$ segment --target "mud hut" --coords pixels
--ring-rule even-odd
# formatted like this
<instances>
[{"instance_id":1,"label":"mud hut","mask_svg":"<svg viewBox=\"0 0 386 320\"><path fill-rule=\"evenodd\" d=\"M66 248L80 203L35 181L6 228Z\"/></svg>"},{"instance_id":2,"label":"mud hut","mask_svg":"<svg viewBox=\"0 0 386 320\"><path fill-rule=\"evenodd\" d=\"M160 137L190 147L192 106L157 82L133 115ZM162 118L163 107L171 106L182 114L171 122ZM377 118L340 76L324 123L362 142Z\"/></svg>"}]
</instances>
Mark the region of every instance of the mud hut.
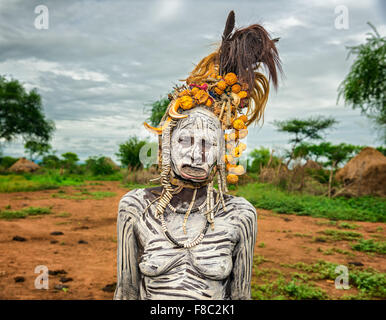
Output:
<instances>
[{"instance_id":1,"label":"mud hut","mask_svg":"<svg viewBox=\"0 0 386 320\"><path fill-rule=\"evenodd\" d=\"M307 162L303 165L303 169L306 169L319 170L324 168L318 163L312 160L307 160Z\"/></svg>"},{"instance_id":2,"label":"mud hut","mask_svg":"<svg viewBox=\"0 0 386 320\"><path fill-rule=\"evenodd\" d=\"M24 158L21 158L8 169L9 172L15 172L19 173L32 172L37 170L41 167L40 166L33 162L23 157Z\"/></svg>"},{"instance_id":3,"label":"mud hut","mask_svg":"<svg viewBox=\"0 0 386 320\"><path fill-rule=\"evenodd\" d=\"M358 155L353 158L341 169L336 173L335 178L339 181L343 182L344 186L345 186L343 194L352 196L369 195L376 195L386 197L386 158L382 153L371 147L365 147Z\"/></svg>"}]
</instances>

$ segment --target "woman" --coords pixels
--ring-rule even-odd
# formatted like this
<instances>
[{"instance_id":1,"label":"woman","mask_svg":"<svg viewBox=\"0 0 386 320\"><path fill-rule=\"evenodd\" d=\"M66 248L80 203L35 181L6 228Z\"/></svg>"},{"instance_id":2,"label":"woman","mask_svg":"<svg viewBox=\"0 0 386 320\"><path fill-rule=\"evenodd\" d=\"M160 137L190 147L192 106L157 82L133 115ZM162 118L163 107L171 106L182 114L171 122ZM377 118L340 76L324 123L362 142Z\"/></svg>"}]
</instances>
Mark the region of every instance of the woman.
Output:
<instances>
[{"instance_id":1,"label":"woman","mask_svg":"<svg viewBox=\"0 0 386 320\"><path fill-rule=\"evenodd\" d=\"M275 85L277 81L276 69L280 65L275 43L261 26L255 25L234 31L234 15L233 10L228 17L221 46L218 50L202 60L196 67L186 81L186 85L175 89L159 128L144 126L160 135L160 187L130 191L120 200L118 216L118 280L114 299L250 299L250 286L257 227L257 218L255 208L243 198L227 195L227 183L237 183L239 175L244 174L244 168L236 163L247 146L241 141L247 134L246 126L261 119L267 100L269 89L268 80L257 70L262 62L266 66ZM213 186L217 175L217 191ZM224 130L233 130L226 134Z\"/></svg>"}]
</instances>

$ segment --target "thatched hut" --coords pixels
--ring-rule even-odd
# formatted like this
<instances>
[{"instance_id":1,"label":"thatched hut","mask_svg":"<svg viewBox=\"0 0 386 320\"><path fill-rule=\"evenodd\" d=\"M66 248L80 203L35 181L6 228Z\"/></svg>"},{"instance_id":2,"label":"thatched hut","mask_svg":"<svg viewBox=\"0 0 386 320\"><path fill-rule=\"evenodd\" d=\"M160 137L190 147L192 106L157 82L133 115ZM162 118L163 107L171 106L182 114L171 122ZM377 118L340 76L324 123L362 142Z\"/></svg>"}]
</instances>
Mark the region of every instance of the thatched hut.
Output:
<instances>
[{"instance_id":1,"label":"thatched hut","mask_svg":"<svg viewBox=\"0 0 386 320\"><path fill-rule=\"evenodd\" d=\"M32 172L37 170L41 167L40 166L33 162L23 157L24 158L21 158L11 166L8 170L10 172L15 172L19 173Z\"/></svg>"},{"instance_id":2,"label":"thatched hut","mask_svg":"<svg viewBox=\"0 0 386 320\"><path fill-rule=\"evenodd\" d=\"M386 196L386 158L382 153L371 147L365 147L358 155L353 158L341 169L336 173L335 178L339 181L343 182L345 189L344 194L357 196L364 195L371 195Z\"/></svg>"},{"instance_id":3,"label":"thatched hut","mask_svg":"<svg viewBox=\"0 0 386 320\"><path fill-rule=\"evenodd\" d=\"M310 159L303 165L303 169L306 169L319 170L323 169L322 165L321 165L318 163Z\"/></svg>"}]
</instances>

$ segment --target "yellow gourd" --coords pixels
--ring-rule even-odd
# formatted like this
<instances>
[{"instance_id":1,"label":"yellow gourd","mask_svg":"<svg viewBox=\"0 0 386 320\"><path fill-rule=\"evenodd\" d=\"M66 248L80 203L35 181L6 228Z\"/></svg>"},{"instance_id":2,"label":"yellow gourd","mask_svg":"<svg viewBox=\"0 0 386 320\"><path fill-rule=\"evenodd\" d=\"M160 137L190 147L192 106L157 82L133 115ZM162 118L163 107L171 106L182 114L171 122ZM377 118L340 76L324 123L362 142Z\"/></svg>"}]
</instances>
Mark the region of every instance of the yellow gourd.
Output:
<instances>
[{"instance_id":1,"label":"yellow gourd","mask_svg":"<svg viewBox=\"0 0 386 320\"><path fill-rule=\"evenodd\" d=\"M245 129L246 127L244 121L239 118L240 119L236 119L233 123L233 127L237 130Z\"/></svg>"},{"instance_id":2,"label":"yellow gourd","mask_svg":"<svg viewBox=\"0 0 386 320\"><path fill-rule=\"evenodd\" d=\"M223 94L223 90L222 90L217 87L215 87L214 90L216 94L221 95Z\"/></svg>"},{"instance_id":3,"label":"yellow gourd","mask_svg":"<svg viewBox=\"0 0 386 320\"><path fill-rule=\"evenodd\" d=\"M236 94L240 92L241 90L241 86L238 84L234 84L232 87L232 92L236 93Z\"/></svg>"},{"instance_id":4,"label":"yellow gourd","mask_svg":"<svg viewBox=\"0 0 386 320\"><path fill-rule=\"evenodd\" d=\"M241 151L239 147L235 147L234 150L233 148L231 153L233 158L236 158L240 157L242 152Z\"/></svg>"},{"instance_id":5,"label":"yellow gourd","mask_svg":"<svg viewBox=\"0 0 386 320\"><path fill-rule=\"evenodd\" d=\"M248 117L246 115L242 115L238 118L241 120L245 123L248 121Z\"/></svg>"},{"instance_id":6,"label":"yellow gourd","mask_svg":"<svg viewBox=\"0 0 386 320\"><path fill-rule=\"evenodd\" d=\"M237 78L236 74L232 73L229 73L225 75L224 79L226 83L226 84L231 86L237 82Z\"/></svg>"},{"instance_id":7,"label":"yellow gourd","mask_svg":"<svg viewBox=\"0 0 386 320\"><path fill-rule=\"evenodd\" d=\"M179 101L179 105L182 109L187 110L191 109L194 105L194 101L193 100L190 96L183 96L178 99Z\"/></svg>"},{"instance_id":8,"label":"yellow gourd","mask_svg":"<svg viewBox=\"0 0 386 320\"><path fill-rule=\"evenodd\" d=\"M203 90L199 90L195 95L194 97L200 105L201 104L205 104L209 96L209 94L205 91Z\"/></svg>"},{"instance_id":9,"label":"yellow gourd","mask_svg":"<svg viewBox=\"0 0 386 320\"><path fill-rule=\"evenodd\" d=\"M191 93L193 96L197 94L198 93L200 89L196 87L193 87L191 91Z\"/></svg>"},{"instance_id":10,"label":"yellow gourd","mask_svg":"<svg viewBox=\"0 0 386 320\"><path fill-rule=\"evenodd\" d=\"M209 107L211 107L213 104L213 100L212 99L208 99L206 102L206 106Z\"/></svg>"},{"instance_id":11,"label":"yellow gourd","mask_svg":"<svg viewBox=\"0 0 386 320\"><path fill-rule=\"evenodd\" d=\"M228 174L227 177L227 182L230 184L235 184L237 183L239 179L237 175L233 174Z\"/></svg>"},{"instance_id":12,"label":"yellow gourd","mask_svg":"<svg viewBox=\"0 0 386 320\"><path fill-rule=\"evenodd\" d=\"M238 136L241 140L242 139L246 137L248 133L248 129L241 129L243 130L239 130L238 132Z\"/></svg>"},{"instance_id":13,"label":"yellow gourd","mask_svg":"<svg viewBox=\"0 0 386 320\"><path fill-rule=\"evenodd\" d=\"M238 94L241 99L246 98L248 95L249 94L245 91L240 91Z\"/></svg>"},{"instance_id":14,"label":"yellow gourd","mask_svg":"<svg viewBox=\"0 0 386 320\"><path fill-rule=\"evenodd\" d=\"M223 80L219 81L217 84L217 88L218 88L223 91L226 89L227 85L227 83Z\"/></svg>"}]
</instances>

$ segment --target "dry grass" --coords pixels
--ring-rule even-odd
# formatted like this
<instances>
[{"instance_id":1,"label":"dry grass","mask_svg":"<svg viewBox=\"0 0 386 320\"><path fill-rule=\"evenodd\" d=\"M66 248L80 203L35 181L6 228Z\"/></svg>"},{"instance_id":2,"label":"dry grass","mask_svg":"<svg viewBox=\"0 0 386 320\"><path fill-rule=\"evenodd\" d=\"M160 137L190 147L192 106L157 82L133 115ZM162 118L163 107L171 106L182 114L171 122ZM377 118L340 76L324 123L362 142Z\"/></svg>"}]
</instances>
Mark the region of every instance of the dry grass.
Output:
<instances>
[{"instance_id":1,"label":"dry grass","mask_svg":"<svg viewBox=\"0 0 386 320\"><path fill-rule=\"evenodd\" d=\"M150 180L155 179L159 177L159 175L158 171L156 167L153 166L148 169L136 170L129 169L125 172L123 177L123 181L122 181L124 185L151 185L158 184L159 180L153 181Z\"/></svg>"}]
</instances>

